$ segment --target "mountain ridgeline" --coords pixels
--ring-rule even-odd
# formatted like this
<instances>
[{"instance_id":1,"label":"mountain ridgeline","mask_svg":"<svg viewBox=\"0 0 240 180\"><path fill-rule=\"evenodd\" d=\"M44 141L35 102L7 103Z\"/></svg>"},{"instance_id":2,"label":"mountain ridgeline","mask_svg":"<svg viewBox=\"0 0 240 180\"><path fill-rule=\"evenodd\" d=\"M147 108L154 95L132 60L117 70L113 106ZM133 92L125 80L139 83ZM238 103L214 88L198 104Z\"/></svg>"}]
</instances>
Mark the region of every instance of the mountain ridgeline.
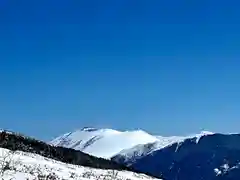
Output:
<instances>
[{"instance_id":1,"label":"mountain ridgeline","mask_svg":"<svg viewBox=\"0 0 240 180\"><path fill-rule=\"evenodd\" d=\"M111 129L103 129L87 128L83 128L83 129L68 133L58 137L50 142L49 143L55 146L61 146L78 150L92 155L98 157L109 159L113 156L117 154L124 149L128 149L136 145L141 144L145 144L151 142L158 141L157 137L151 135L141 130L129 131L125 131L123 132Z\"/></svg>"}]
</instances>

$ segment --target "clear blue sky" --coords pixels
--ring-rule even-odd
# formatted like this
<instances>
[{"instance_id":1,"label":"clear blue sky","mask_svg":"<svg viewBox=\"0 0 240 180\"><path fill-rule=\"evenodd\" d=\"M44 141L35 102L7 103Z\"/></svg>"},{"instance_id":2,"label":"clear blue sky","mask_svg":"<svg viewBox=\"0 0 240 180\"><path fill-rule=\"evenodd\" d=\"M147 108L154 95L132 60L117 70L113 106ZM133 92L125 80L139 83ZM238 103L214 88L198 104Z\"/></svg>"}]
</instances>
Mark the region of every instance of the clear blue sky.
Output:
<instances>
[{"instance_id":1,"label":"clear blue sky","mask_svg":"<svg viewBox=\"0 0 240 180\"><path fill-rule=\"evenodd\" d=\"M0 0L0 127L20 132L43 139L49 139L60 134L86 126L105 127L113 128L122 130L140 128L156 134L165 135L174 135L198 132L202 129L223 132L239 132L240 120L240 14L239 8L240 1L221 1L204 0L198 1L122 0L117 1L109 0L75 0L69 1L35 0L18 1Z\"/></svg>"}]
</instances>

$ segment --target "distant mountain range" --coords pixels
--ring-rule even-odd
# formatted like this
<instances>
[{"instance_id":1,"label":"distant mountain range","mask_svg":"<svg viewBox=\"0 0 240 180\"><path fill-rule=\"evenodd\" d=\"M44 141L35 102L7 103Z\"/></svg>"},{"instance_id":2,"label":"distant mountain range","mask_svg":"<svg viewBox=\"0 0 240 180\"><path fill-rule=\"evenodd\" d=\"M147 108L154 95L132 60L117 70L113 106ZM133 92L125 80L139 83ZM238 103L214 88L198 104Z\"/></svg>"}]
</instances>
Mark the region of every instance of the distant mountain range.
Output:
<instances>
[{"instance_id":1,"label":"distant mountain range","mask_svg":"<svg viewBox=\"0 0 240 180\"><path fill-rule=\"evenodd\" d=\"M92 155L110 159L120 164L122 164L139 171L153 175L166 180L231 180L235 180L240 179L240 134L221 134L209 132L202 132L198 134L181 137L176 136L170 137L155 136L141 130L133 131L128 131L122 132L110 129L104 129L84 128L84 129L69 133L59 137L49 143L55 146L62 146L76 149Z\"/></svg>"}]
</instances>

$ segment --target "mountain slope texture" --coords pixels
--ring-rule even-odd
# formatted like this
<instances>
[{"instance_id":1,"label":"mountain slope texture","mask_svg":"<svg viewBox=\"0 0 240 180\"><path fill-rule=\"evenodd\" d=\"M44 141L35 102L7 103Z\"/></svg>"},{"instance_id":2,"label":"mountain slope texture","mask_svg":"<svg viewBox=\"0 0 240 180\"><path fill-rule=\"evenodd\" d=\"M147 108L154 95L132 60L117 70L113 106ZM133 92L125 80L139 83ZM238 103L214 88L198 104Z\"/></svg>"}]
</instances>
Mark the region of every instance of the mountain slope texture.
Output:
<instances>
[{"instance_id":1,"label":"mountain slope texture","mask_svg":"<svg viewBox=\"0 0 240 180\"><path fill-rule=\"evenodd\" d=\"M88 128L84 128L84 129L73 132L68 133L53 140L49 143L55 146L60 146L75 149L95 156L109 159L110 158L118 153L124 149L128 149L133 147L139 144L144 144L154 142L158 140L158 138L147 133L141 130L120 132L120 131L109 129L100 129Z\"/></svg>"},{"instance_id":2,"label":"mountain slope texture","mask_svg":"<svg viewBox=\"0 0 240 180\"><path fill-rule=\"evenodd\" d=\"M112 158L112 160L116 161L116 162L125 164L125 165L129 166L137 160L146 156L149 154L153 153L153 152L164 148L170 146L175 143L181 143L190 138L196 138L196 141L199 141L200 138L207 135L213 134L212 132L202 131L201 133L187 136L175 136L169 137L157 136L158 140L152 143L143 144L137 145L132 148L123 150Z\"/></svg>"}]
</instances>

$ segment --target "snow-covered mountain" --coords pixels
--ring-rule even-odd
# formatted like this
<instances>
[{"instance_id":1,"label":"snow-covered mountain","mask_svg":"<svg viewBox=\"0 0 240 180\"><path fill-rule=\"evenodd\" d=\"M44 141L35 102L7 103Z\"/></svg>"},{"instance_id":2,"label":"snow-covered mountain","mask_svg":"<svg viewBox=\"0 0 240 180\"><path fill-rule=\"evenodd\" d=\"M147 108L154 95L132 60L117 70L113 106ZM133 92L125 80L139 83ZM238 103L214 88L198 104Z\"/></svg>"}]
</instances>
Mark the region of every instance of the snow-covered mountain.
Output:
<instances>
[{"instance_id":1,"label":"snow-covered mountain","mask_svg":"<svg viewBox=\"0 0 240 180\"><path fill-rule=\"evenodd\" d=\"M187 138L196 137L198 140L202 135L213 134L210 132L204 131L199 134L187 136L174 136L168 137L158 136L152 135L142 130L128 131L123 132L111 129L104 129L86 128L81 129L73 132L67 133L57 138L49 143L55 146L60 146L74 149L79 150L84 152L95 156L109 159L113 157L120 156L126 158L125 160L135 159L146 155L154 151L165 147L177 142L181 142Z\"/></svg>"},{"instance_id":2,"label":"snow-covered mountain","mask_svg":"<svg viewBox=\"0 0 240 180\"><path fill-rule=\"evenodd\" d=\"M171 180L175 179L182 180L198 180L202 179L207 180L238 180L240 176L240 164L239 166L240 158L240 134L209 134L205 132L195 137L186 139L184 141L175 143L140 157L130 162L126 158L124 162L121 158L114 158L115 161L129 166L129 167L142 172L147 173L166 180Z\"/></svg>"},{"instance_id":3,"label":"snow-covered mountain","mask_svg":"<svg viewBox=\"0 0 240 180\"><path fill-rule=\"evenodd\" d=\"M158 136L158 140L154 142L150 143L142 144L137 145L129 149L125 149L121 151L116 155L112 157L112 161L113 160L119 163L122 163L128 166L130 165L138 159L148 155L149 154L157 150L161 149L170 145L177 142L182 142L187 137L164 137Z\"/></svg>"},{"instance_id":4,"label":"snow-covered mountain","mask_svg":"<svg viewBox=\"0 0 240 180\"><path fill-rule=\"evenodd\" d=\"M57 138L49 143L55 146L60 146L74 149L79 150L84 152L95 156L109 159L124 149L128 149L140 144L145 144L154 142L159 140L158 138L145 132L141 130L129 131L125 131L123 132L111 129L103 129L85 128L81 129L83 130L79 130L65 134Z\"/></svg>"},{"instance_id":5,"label":"snow-covered mountain","mask_svg":"<svg viewBox=\"0 0 240 180\"><path fill-rule=\"evenodd\" d=\"M144 137L148 137L153 142L134 145L129 148L123 149L112 157L110 156L112 161L95 157L73 149L51 146L48 144L31 138L7 131L0 132L0 177L7 180L14 179L20 180L25 179L31 180L48 178L54 180L78 180L85 180L90 179L94 180L109 179L123 180L154 179L151 177L137 173L139 172L166 180L178 179L179 180L198 180L202 179L207 180L238 180L240 176L240 134L220 134L208 132L181 137L170 137L154 136L140 130L121 132L109 129L98 129L86 128L72 133L69 133L52 141L52 143L72 143L71 139L66 139L73 134L82 135L89 140L79 140L80 142L84 141L88 145L84 148L94 145L95 150L111 148L113 142L117 141L120 145L113 143L117 148L122 147L121 140L125 140L130 143L127 135L135 134L131 140L136 143L136 139ZM93 137L103 135L98 141L105 137L104 143L107 147L101 148L101 143L97 144L91 143L91 134ZM2 148L13 150L10 151Z\"/></svg>"},{"instance_id":6,"label":"snow-covered mountain","mask_svg":"<svg viewBox=\"0 0 240 180\"><path fill-rule=\"evenodd\" d=\"M108 170L97 169L86 167L67 164L47 158L35 154L18 151L10 151L6 149L0 148L0 178L4 180L34 180L38 179L65 180L101 180L105 179L114 180L150 180L150 179L154 180L154 178L141 174L126 171Z\"/></svg>"},{"instance_id":7,"label":"snow-covered mountain","mask_svg":"<svg viewBox=\"0 0 240 180\"><path fill-rule=\"evenodd\" d=\"M142 144L137 145L129 149L125 149L118 153L116 156L112 157L113 160L124 164L128 166L130 165L138 159L148 155L155 151L162 149L175 143L182 143L184 140L192 138L196 138L196 142L198 142L202 136L213 134L212 132L204 131L200 132L202 133L186 136L169 136L171 137L155 136L159 139L158 140L152 143Z\"/></svg>"}]
</instances>

